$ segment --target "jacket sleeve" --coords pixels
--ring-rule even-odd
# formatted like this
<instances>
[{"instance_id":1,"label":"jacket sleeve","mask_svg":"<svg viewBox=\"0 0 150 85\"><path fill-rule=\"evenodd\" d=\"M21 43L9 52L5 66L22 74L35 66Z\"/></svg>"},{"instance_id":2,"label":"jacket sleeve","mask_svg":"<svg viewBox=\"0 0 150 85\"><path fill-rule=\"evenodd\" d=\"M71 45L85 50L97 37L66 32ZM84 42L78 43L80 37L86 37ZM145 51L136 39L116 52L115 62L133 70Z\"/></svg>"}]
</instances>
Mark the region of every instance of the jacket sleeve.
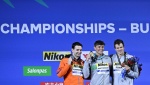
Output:
<instances>
[{"instance_id":1,"label":"jacket sleeve","mask_svg":"<svg viewBox=\"0 0 150 85\"><path fill-rule=\"evenodd\" d=\"M71 66L71 65L68 64L68 59L66 62L63 58L63 60L61 60L59 67L57 70L57 76L59 77L63 77L67 72Z\"/></svg>"},{"instance_id":2,"label":"jacket sleeve","mask_svg":"<svg viewBox=\"0 0 150 85\"><path fill-rule=\"evenodd\" d=\"M88 78L90 74L90 68L89 63L90 62L86 61L85 60L83 68L83 72L84 78Z\"/></svg>"},{"instance_id":3,"label":"jacket sleeve","mask_svg":"<svg viewBox=\"0 0 150 85\"><path fill-rule=\"evenodd\" d=\"M135 78L137 78L139 74L138 69L137 63L136 65L135 63L134 68L133 70L129 70L131 71L126 74L129 76Z\"/></svg>"}]
</instances>

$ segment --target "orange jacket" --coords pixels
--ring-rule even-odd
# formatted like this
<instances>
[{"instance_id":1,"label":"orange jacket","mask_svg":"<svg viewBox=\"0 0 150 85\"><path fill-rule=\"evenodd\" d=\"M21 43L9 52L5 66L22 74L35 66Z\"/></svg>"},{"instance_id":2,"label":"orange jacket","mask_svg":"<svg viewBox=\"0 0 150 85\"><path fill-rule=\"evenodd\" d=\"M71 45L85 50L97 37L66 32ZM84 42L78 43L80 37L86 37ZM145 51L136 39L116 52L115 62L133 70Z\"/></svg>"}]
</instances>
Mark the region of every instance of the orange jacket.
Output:
<instances>
[{"instance_id":1,"label":"orange jacket","mask_svg":"<svg viewBox=\"0 0 150 85\"><path fill-rule=\"evenodd\" d=\"M71 65L68 65L68 62L69 58L63 58L60 63L59 67L57 71L57 76L60 77L64 77L64 85L84 85L84 83L83 76L80 76L72 75L72 66L73 64L82 65L82 67L84 63L81 59L74 61L76 60L73 60Z\"/></svg>"}]
</instances>

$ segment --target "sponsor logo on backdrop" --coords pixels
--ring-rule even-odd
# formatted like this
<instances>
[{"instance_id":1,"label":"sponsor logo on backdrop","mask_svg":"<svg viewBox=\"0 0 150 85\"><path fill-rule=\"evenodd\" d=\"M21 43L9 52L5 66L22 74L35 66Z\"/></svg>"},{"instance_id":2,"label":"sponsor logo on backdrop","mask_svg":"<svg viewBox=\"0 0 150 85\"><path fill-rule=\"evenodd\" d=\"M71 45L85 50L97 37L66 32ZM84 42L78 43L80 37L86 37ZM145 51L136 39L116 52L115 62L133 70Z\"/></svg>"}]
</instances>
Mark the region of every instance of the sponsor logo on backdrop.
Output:
<instances>
[{"instance_id":1,"label":"sponsor logo on backdrop","mask_svg":"<svg viewBox=\"0 0 150 85\"><path fill-rule=\"evenodd\" d=\"M82 51L81 58L83 60L85 60L87 55L91 52L89 51ZM108 55L108 51L106 51L102 52L106 55ZM95 53L95 51L92 52Z\"/></svg>"},{"instance_id":2,"label":"sponsor logo on backdrop","mask_svg":"<svg viewBox=\"0 0 150 85\"><path fill-rule=\"evenodd\" d=\"M65 55L67 55L71 53L70 51L43 51L43 61L59 61L65 57ZM88 55L90 51L82 51L81 58L81 59L85 60L87 55ZM107 55L108 55L108 51L104 51L104 54ZM92 52L95 53L95 51Z\"/></svg>"},{"instance_id":3,"label":"sponsor logo on backdrop","mask_svg":"<svg viewBox=\"0 0 150 85\"><path fill-rule=\"evenodd\" d=\"M90 82L86 82L86 85L90 85Z\"/></svg>"},{"instance_id":4,"label":"sponsor logo on backdrop","mask_svg":"<svg viewBox=\"0 0 150 85\"><path fill-rule=\"evenodd\" d=\"M41 82L40 85L64 85L63 82Z\"/></svg>"},{"instance_id":5,"label":"sponsor logo on backdrop","mask_svg":"<svg viewBox=\"0 0 150 85\"><path fill-rule=\"evenodd\" d=\"M43 61L59 61L65 57L65 55L67 55L71 53L70 51L43 51Z\"/></svg>"},{"instance_id":6,"label":"sponsor logo on backdrop","mask_svg":"<svg viewBox=\"0 0 150 85\"><path fill-rule=\"evenodd\" d=\"M50 76L51 74L51 67L49 66L24 66L23 68L23 72L24 76Z\"/></svg>"}]
</instances>

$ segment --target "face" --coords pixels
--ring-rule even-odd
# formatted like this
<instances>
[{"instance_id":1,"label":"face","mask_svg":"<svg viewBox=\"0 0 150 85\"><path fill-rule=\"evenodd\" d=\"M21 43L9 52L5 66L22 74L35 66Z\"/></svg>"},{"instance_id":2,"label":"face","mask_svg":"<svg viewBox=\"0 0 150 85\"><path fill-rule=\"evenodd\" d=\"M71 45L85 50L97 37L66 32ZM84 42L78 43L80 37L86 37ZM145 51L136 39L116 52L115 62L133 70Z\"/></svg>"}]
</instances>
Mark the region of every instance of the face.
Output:
<instances>
[{"instance_id":1,"label":"face","mask_svg":"<svg viewBox=\"0 0 150 85\"><path fill-rule=\"evenodd\" d=\"M104 45L96 45L94 48L97 54L99 55L103 54L104 49Z\"/></svg>"},{"instance_id":2,"label":"face","mask_svg":"<svg viewBox=\"0 0 150 85\"><path fill-rule=\"evenodd\" d=\"M82 51L82 47L80 46L75 46L73 50L72 48L72 52L74 56L78 58L79 57L81 56Z\"/></svg>"},{"instance_id":3,"label":"face","mask_svg":"<svg viewBox=\"0 0 150 85\"><path fill-rule=\"evenodd\" d=\"M118 44L116 44L115 47L115 49L118 55L123 55L124 53L124 47L122 43Z\"/></svg>"}]
</instances>

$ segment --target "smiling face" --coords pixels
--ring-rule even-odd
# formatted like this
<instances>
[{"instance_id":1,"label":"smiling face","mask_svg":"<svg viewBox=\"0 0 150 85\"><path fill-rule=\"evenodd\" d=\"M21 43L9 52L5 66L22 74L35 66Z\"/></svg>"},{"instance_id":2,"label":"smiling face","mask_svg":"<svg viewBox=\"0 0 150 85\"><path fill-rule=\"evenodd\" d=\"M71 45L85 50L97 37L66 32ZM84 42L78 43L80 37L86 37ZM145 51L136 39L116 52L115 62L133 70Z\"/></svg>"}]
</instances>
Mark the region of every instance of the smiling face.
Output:
<instances>
[{"instance_id":1,"label":"smiling face","mask_svg":"<svg viewBox=\"0 0 150 85\"><path fill-rule=\"evenodd\" d=\"M118 55L124 55L124 47L122 43L118 44L115 44L115 49Z\"/></svg>"},{"instance_id":2,"label":"smiling face","mask_svg":"<svg viewBox=\"0 0 150 85\"><path fill-rule=\"evenodd\" d=\"M82 52L82 46L80 46L76 45L72 50L72 52L74 56L74 57L79 58L81 56Z\"/></svg>"},{"instance_id":3,"label":"smiling face","mask_svg":"<svg viewBox=\"0 0 150 85\"><path fill-rule=\"evenodd\" d=\"M82 51L82 47L83 47L81 43L79 42L74 42L72 45L72 52L73 56L77 59L81 56Z\"/></svg>"},{"instance_id":4,"label":"smiling face","mask_svg":"<svg viewBox=\"0 0 150 85\"><path fill-rule=\"evenodd\" d=\"M103 41L99 40L97 40L96 42L95 40L94 47L95 50L97 55L99 56L103 54L105 43Z\"/></svg>"},{"instance_id":5,"label":"smiling face","mask_svg":"<svg viewBox=\"0 0 150 85\"><path fill-rule=\"evenodd\" d=\"M96 45L94 48L97 54L98 55L102 55L104 50L104 45Z\"/></svg>"}]
</instances>

